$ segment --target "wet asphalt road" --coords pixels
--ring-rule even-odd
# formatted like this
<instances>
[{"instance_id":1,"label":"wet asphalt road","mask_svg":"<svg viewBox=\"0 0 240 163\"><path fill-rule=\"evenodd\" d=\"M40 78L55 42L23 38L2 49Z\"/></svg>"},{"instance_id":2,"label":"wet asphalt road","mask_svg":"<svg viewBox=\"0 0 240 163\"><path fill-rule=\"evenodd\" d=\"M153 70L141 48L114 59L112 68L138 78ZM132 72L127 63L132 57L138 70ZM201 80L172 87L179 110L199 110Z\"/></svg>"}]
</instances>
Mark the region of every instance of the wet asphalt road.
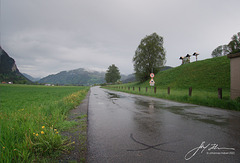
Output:
<instances>
[{"instance_id":1,"label":"wet asphalt road","mask_svg":"<svg viewBox=\"0 0 240 163\"><path fill-rule=\"evenodd\" d=\"M92 87L89 101L88 120L88 156L87 161L90 163L100 162L105 163L109 162L114 163L146 163L153 163L158 162L163 163L200 162L211 162L231 163L240 162L240 112L230 111L174 102L160 99L134 95L102 89L98 87Z\"/></svg>"}]
</instances>

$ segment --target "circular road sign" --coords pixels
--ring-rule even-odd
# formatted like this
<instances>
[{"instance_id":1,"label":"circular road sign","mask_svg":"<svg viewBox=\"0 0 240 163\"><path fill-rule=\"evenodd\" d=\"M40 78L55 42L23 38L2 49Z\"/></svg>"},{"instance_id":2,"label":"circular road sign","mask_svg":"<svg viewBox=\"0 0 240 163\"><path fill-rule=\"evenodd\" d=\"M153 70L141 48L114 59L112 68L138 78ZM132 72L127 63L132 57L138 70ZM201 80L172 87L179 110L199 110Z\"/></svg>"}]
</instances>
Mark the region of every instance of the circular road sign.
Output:
<instances>
[{"instance_id":1,"label":"circular road sign","mask_svg":"<svg viewBox=\"0 0 240 163\"><path fill-rule=\"evenodd\" d=\"M152 79L154 77L154 73L151 73L150 76Z\"/></svg>"}]
</instances>

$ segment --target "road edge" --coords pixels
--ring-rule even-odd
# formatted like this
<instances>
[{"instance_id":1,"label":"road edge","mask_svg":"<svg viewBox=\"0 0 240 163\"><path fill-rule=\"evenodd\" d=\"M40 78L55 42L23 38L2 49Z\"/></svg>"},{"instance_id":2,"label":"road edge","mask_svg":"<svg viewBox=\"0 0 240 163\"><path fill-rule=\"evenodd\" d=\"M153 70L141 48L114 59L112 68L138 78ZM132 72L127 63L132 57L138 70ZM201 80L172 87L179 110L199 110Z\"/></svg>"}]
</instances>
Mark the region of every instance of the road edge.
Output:
<instances>
[{"instance_id":1,"label":"road edge","mask_svg":"<svg viewBox=\"0 0 240 163\"><path fill-rule=\"evenodd\" d=\"M88 114L89 98L91 93L91 89L90 88L86 96L77 107L69 111L68 117L67 120L70 121L74 121L78 123L79 124L70 129L61 133L61 135L68 137L71 142L75 142L71 145L71 150L67 153L62 154L58 162L64 163L71 162L83 162L81 163L87 162L87 143L88 123Z\"/></svg>"}]
</instances>

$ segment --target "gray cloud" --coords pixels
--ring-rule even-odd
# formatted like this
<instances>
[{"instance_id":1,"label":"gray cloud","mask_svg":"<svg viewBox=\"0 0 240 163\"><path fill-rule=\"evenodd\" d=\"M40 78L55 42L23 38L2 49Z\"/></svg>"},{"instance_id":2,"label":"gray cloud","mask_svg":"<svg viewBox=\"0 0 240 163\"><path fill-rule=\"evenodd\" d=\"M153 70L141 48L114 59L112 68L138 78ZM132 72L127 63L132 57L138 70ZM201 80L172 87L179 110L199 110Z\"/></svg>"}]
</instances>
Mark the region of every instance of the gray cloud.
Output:
<instances>
[{"instance_id":1,"label":"gray cloud","mask_svg":"<svg viewBox=\"0 0 240 163\"><path fill-rule=\"evenodd\" d=\"M203 59L210 58L212 50L218 46L229 42L233 34L239 33L240 25L238 21L240 17L240 1L236 0L213 0L209 1L205 0L139 0L103 0L99 1L73 0L23 0L19 1L11 0L2 0L1 13L1 45L16 61L20 71L27 73L34 76L44 76L64 70L68 70L81 67L102 70L106 70L110 64L116 64L122 73L128 74L133 72L133 68L132 59L136 49L142 38L155 32L164 37L164 46L167 52L167 61L166 65L177 66L181 64L179 57L196 51L200 53L199 59Z\"/></svg>"}]
</instances>

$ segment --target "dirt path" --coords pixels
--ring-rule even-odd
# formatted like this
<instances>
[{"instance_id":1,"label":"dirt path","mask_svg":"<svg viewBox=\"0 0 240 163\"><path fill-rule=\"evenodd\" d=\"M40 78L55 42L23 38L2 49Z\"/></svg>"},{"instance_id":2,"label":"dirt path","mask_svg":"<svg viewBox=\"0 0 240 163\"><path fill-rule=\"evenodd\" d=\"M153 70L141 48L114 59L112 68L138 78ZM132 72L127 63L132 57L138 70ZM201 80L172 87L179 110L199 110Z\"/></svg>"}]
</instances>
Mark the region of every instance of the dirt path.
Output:
<instances>
[{"instance_id":1,"label":"dirt path","mask_svg":"<svg viewBox=\"0 0 240 163\"><path fill-rule=\"evenodd\" d=\"M86 97L79 106L69 112L68 120L70 121L74 121L78 122L78 125L68 131L66 131L62 132L62 135L67 137L70 138L71 142L76 142L72 145L73 149L70 152L70 153L63 154L63 155L59 161L59 162L63 163L74 162L86 162L87 146L87 123L88 107L90 91L89 91Z\"/></svg>"}]
</instances>

